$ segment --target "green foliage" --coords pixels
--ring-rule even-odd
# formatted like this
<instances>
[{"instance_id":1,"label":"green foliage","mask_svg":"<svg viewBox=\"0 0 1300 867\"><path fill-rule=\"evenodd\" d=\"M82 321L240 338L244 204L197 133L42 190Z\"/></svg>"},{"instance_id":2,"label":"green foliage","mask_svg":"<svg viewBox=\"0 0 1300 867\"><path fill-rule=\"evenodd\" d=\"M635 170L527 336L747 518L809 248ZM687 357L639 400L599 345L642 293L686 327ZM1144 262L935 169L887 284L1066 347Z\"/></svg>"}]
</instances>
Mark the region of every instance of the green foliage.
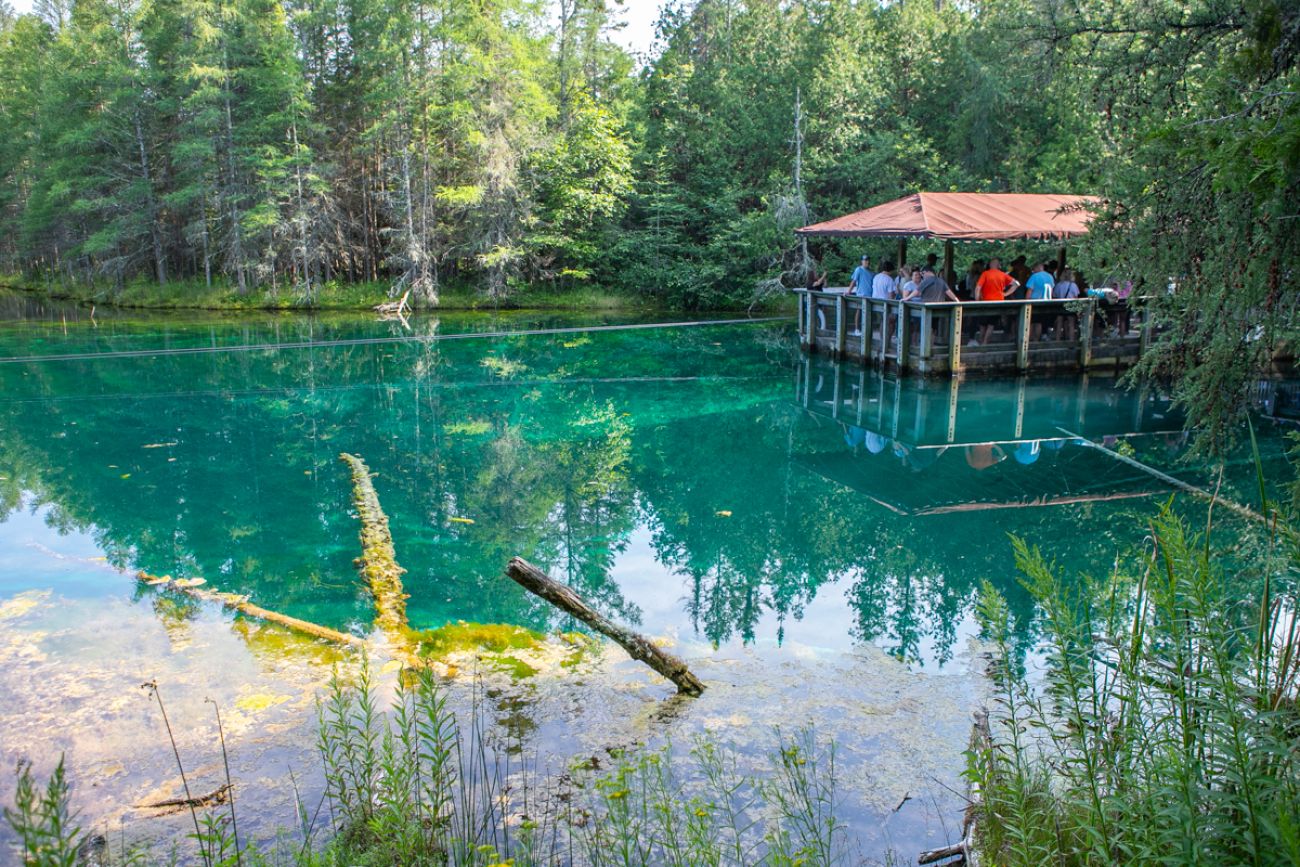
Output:
<instances>
[{"instance_id":1,"label":"green foliage","mask_svg":"<svg viewBox=\"0 0 1300 867\"><path fill-rule=\"evenodd\" d=\"M1152 524L1152 548L1133 573L1118 571L1104 581L1065 582L1037 549L1015 543L1025 583L1043 612L1047 657L1040 684L1018 673L1006 642L1005 605L989 587L982 608L986 628L999 646L995 661L998 709L993 722L991 744L972 753L972 774L981 789L980 844L991 862L1008 865L1145 863L1292 864L1300 852L1300 774L1293 745L1300 691L1295 660L1300 644L1293 586L1288 581L1298 552L1290 548L1291 563L1258 592L1227 575L1207 543L1167 509ZM1289 532L1278 543L1294 545Z\"/></svg>"},{"instance_id":2,"label":"green foliage","mask_svg":"<svg viewBox=\"0 0 1300 867\"><path fill-rule=\"evenodd\" d=\"M69 785L66 778L62 757L43 789L35 781L29 764L20 764L13 806L4 808L4 818L18 838L23 863L32 867L70 867L81 862L77 852L85 839L79 827L75 826L69 803Z\"/></svg>"}]
</instances>

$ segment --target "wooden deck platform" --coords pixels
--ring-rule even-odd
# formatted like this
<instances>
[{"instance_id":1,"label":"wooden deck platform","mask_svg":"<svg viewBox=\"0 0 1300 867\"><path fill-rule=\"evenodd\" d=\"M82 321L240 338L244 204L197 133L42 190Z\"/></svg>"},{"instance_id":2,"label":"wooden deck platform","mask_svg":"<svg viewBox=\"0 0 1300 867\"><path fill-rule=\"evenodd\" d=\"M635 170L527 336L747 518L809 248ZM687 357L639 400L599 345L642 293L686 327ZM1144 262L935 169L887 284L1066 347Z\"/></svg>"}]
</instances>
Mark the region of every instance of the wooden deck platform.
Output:
<instances>
[{"instance_id":1,"label":"wooden deck platform","mask_svg":"<svg viewBox=\"0 0 1300 867\"><path fill-rule=\"evenodd\" d=\"M841 291L815 292L795 290L799 300L798 325L802 349L906 373L930 375L1048 371L1120 370L1139 361L1151 338L1142 307L1124 302L1109 304L1094 299L1031 301L914 303L855 297ZM987 342L980 342L987 329Z\"/></svg>"}]
</instances>

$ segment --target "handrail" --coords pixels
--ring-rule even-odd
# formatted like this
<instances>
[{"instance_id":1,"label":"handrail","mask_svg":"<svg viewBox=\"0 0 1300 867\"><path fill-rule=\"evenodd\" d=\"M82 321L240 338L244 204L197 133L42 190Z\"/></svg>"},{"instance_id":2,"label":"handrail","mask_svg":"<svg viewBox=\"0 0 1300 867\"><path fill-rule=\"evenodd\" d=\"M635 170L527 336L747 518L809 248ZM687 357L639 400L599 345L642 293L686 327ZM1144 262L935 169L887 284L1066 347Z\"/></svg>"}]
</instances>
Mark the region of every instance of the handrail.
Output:
<instances>
[{"instance_id":1,"label":"handrail","mask_svg":"<svg viewBox=\"0 0 1300 867\"><path fill-rule=\"evenodd\" d=\"M958 373L967 368L1013 369L1024 372L1040 363L1051 366L1074 365L1085 370L1097 363L1122 365L1136 361L1147 349L1150 339L1148 323L1138 296L1112 301L1095 297L1068 299L1006 299L999 301L908 301L851 295L844 291L793 290L799 299L798 327L801 345L808 351L828 351L836 357L855 357L863 362L929 373ZM1119 344L1111 343L1104 329L1119 325L1125 339ZM1068 326L1069 338L1061 339L1062 322L1078 323ZM1055 322L1054 336L1044 340L1044 332ZM1002 333L1002 338L992 343L993 328ZM1123 345L1131 342L1136 350L1136 356ZM1007 360L1008 347L1014 354L1014 364Z\"/></svg>"},{"instance_id":2,"label":"handrail","mask_svg":"<svg viewBox=\"0 0 1300 867\"><path fill-rule=\"evenodd\" d=\"M950 301L926 302L918 300L884 299L867 296L859 296L838 292L820 292L794 288L791 292L807 295L814 298L831 300L843 298L847 301L898 304L902 303L934 309L949 309L961 307L985 308L1015 308L1027 305L1063 305L1080 302L1093 303L1104 303L1101 298L1083 297L1069 299L1007 299L999 301L989 301L975 300L954 302ZM1117 304L1125 303L1130 299L1120 299L1110 303L1111 308Z\"/></svg>"}]
</instances>

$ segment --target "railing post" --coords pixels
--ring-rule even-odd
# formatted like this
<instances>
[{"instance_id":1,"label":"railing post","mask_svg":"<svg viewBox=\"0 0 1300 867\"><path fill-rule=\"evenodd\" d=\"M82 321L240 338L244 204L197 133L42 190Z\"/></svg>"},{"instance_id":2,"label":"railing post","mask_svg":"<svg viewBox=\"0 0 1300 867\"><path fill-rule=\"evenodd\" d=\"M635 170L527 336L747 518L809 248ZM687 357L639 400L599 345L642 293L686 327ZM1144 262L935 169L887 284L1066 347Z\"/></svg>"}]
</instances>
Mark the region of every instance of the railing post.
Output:
<instances>
[{"instance_id":1,"label":"railing post","mask_svg":"<svg viewBox=\"0 0 1300 867\"><path fill-rule=\"evenodd\" d=\"M832 418L838 420L840 414L841 404L841 386L843 370L842 364L837 360L833 366L833 403Z\"/></svg>"},{"instance_id":2,"label":"railing post","mask_svg":"<svg viewBox=\"0 0 1300 867\"><path fill-rule=\"evenodd\" d=\"M846 308L845 297L839 294L836 298L836 305L835 358L838 360L843 358L846 344L846 321L845 312Z\"/></svg>"},{"instance_id":3,"label":"railing post","mask_svg":"<svg viewBox=\"0 0 1300 867\"><path fill-rule=\"evenodd\" d=\"M1017 369L1021 371L1027 370L1029 365L1029 349L1032 321L1032 304L1026 303L1021 307L1018 326L1017 355Z\"/></svg>"},{"instance_id":4,"label":"railing post","mask_svg":"<svg viewBox=\"0 0 1300 867\"><path fill-rule=\"evenodd\" d=\"M1139 339L1139 349L1138 358L1141 359L1146 353L1149 348L1151 339L1150 330L1150 318L1147 306L1144 304L1141 309L1141 329Z\"/></svg>"},{"instance_id":5,"label":"railing post","mask_svg":"<svg viewBox=\"0 0 1300 867\"><path fill-rule=\"evenodd\" d=\"M856 423L860 428L862 425L865 400L866 376L865 368L859 368L858 393L856 412Z\"/></svg>"},{"instance_id":6,"label":"railing post","mask_svg":"<svg viewBox=\"0 0 1300 867\"><path fill-rule=\"evenodd\" d=\"M868 305L865 298L857 298L856 302L860 310L859 323L860 332L859 343L859 363L865 365L870 363L870 351L871 319Z\"/></svg>"},{"instance_id":7,"label":"railing post","mask_svg":"<svg viewBox=\"0 0 1300 867\"><path fill-rule=\"evenodd\" d=\"M1017 393L1015 426L1013 439L1020 440L1023 435L1023 425L1026 397L1026 376L1019 376L1017 382Z\"/></svg>"},{"instance_id":8,"label":"railing post","mask_svg":"<svg viewBox=\"0 0 1300 867\"><path fill-rule=\"evenodd\" d=\"M954 378L950 381L949 390L948 417L947 438L947 443L953 443L955 439L956 425L958 410L958 402L960 383L959 378Z\"/></svg>"},{"instance_id":9,"label":"railing post","mask_svg":"<svg viewBox=\"0 0 1300 867\"><path fill-rule=\"evenodd\" d=\"M1092 338L1096 308L1096 300L1089 300L1083 314L1079 329L1080 333L1079 364L1081 368L1085 370L1089 367L1092 356Z\"/></svg>"},{"instance_id":10,"label":"railing post","mask_svg":"<svg viewBox=\"0 0 1300 867\"><path fill-rule=\"evenodd\" d=\"M805 306L804 295L796 293L798 301L797 308L797 327L800 340L801 346L805 346L807 342L805 334Z\"/></svg>"},{"instance_id":11,"label":"railing post","mask_svg":"<svg viewBox=\"0 0 1300 867\"><path fill-rule=\"evenodd\" d=\"M889 343L889 314L888 303L882 300L880 303L881 327L881 335L880 352L878 357L879 365L883 370L886 366ZM872 305L874 309L876 302L873 300Z\"/></svg>"},{"instance_id":12,"label":"railing post","mask_svg":"<svg viewBox=\"0 0 1300 867\"><path fill-rule=\"evenodd\" d=\"M950 362L950 374L957 375L961 369L961 344L963 313L963 305L959 303L951 309L950 334L949 338L950 348L949 356Z\"/></svg>"},{"instance_id":13,"label":"railing post","mask_svg":"<svg viewBox=\"0 0 1300 867\"><path fill-rule=\"evenodd\" d=\"M909 370L910 352L911 322L910 310L902 300L896 302L898 313L898 350L896 356L897 367L900 372Z\"/></svg>"},{"instance_id":14,"label":"railing post","mask_svg":"<svg viewBox=\"0 0 1300 867\"><path fill-rule=\"evenodd\" d=\"M919 358L928 364L933 354L933 315L929 305L921 304L921 330L919 342Z\"/></svg>"}]
</instances>

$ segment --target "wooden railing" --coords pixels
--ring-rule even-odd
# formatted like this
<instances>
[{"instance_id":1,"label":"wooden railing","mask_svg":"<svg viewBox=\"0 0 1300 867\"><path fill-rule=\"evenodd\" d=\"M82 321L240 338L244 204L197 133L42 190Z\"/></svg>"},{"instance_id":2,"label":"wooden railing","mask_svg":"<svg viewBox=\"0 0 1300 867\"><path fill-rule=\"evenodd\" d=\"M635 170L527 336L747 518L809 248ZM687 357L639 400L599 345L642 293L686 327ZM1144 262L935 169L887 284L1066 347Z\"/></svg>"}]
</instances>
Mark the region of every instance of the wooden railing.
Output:
<instances>
[{"instance_id":1,"label":"wooden railing","mask_svg":"<svg viewBox=\"0 0 1300 867\"><path fill-rule=\"evenodd\" d=\"M795 290L799 300L798 324L801 344L806 350L907 372L930 374L979 370L996 371L1062 370L1128 366L1136 362L1145 350L1150 336L1142 307L1125 302L1107 303L1096 299L919 303L857 297L841 292L814 292Z\"/></svg>"}]
</instances>

